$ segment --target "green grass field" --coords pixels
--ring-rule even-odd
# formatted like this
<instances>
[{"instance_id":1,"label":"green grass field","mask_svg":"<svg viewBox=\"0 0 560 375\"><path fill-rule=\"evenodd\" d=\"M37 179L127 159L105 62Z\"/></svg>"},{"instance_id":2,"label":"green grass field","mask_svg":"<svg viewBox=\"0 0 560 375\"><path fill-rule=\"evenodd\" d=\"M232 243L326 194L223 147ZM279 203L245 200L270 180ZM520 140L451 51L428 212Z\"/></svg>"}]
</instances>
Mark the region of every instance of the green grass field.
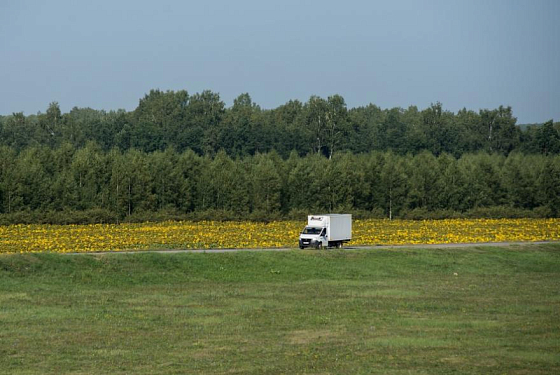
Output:
<instances>
[{"instance_id":1,"label":"green grass field","mask_svg":"<svg viewBox=\"0 0 560 375\"><path fill-rule=\"evenodd\" d=\"M11 374L211 374L216 373L239 374L451 374L547 374L560 373L560 244L515 246L508 248L479 247L460 249L412 249L340 251L247 252L219 254L161 254L155 253L84 255L0 255L0 372Z\"/></svg>"}]
</instances>

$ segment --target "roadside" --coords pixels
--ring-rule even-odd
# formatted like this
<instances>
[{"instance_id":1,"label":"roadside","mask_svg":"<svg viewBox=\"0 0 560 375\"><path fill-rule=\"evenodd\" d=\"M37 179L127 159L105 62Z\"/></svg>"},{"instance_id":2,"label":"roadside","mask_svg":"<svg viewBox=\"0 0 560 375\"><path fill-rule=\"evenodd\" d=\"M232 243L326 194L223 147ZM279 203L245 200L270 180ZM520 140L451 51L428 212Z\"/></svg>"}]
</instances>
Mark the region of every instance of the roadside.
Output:
<instances>
[{"instance_id":1,"label":"roadside","mask_svg":"<svg viewBox=\"0 0 560 375\"><path fill-rule=\"evenodd\" d=\"M472 243L432 244L389 245L360 245L344 247L341 250L348 250L391 249L405 248L409 249L420 248L432 249L445 248L453 248L492 247L509 247L527 245L536 245L560 243L560 241L537 241L533 242L494 242ZM87 254L94 254L98 255L102 254L115 253L127 254L138 253L164 253L168 254L183 253L218 253L241 252L285 251L297 250L297 246L293 248L245 248L237 249L233 248L217 249L169 249L161 248L118 251L82 252L66 253L70 255ZM298 251L325 251L340 250L332 248L320 250L312 248Z\"/></svg>"}]
</instances>

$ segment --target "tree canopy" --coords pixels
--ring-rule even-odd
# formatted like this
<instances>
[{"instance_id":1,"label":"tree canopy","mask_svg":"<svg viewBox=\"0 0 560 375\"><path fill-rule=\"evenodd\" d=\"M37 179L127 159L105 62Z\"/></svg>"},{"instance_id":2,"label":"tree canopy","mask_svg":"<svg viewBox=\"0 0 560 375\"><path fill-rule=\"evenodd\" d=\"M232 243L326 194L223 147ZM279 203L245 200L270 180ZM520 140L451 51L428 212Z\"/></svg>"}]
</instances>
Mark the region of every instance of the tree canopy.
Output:
<instances>
[{"instance_id":1,"label":"tree canopy","mask_svg":"<svg viewBox=\"0 0 560 375\"><path fill-rule=\"evenodd\" d=\"M342 95L334 95L324 98L313 96L305 103L294 100L273 109L263 109L246 93L239 95L231 107L226 107L219 94L206 90L201 93L189 94L186 90L174 91L152 90L139 100L137 108L132 111L107 111L88 108L74 108L68 113L62 113L57 102L50 103L45 113L26 116L20 113L0 117L0 145L10 146L18 152L29 146L46 146L54 149L67 142L78 149L93 140L105 151L115 148L124 151L132 148L145 152L163 151L169 147L179 152L190 149L199 155L214 155L222 150L231 157L247 156L274 150L283 158L287 158L292 150L301 156L316 153L331 158L337 152L367 153L373 151L391 151L402 156L408 153L417 154L426 150L437 156L445 152L459 158L462 154L482 151L507 155L512 152L555 154L560 153L560 124L550 121L541 126L518 127L511 106L476 111L463 109L456 113L448 111L438 102L423 110L416 107L381 109L373 104L349 109Z\"/></svg>"},{"instance_id":2,"label":"tree canopy","mask_svg":"<svg viewBox=\"0 0 560 375\"><path fill-rule=\"evenodd\" d=\"M380 217L442 217L462 215L487 215L489 209L506 216L517 215L560 216L560 124L551 120L542 125L518 126L511 108L502 106L496 109L448 111L438 102L423 110L416 107L383 109L373 104L350 109L341 95L325 97L312 96L305 104L294 99L274 109L263 109L246 93L237 97L231 107L226 107L218 94L207 90L200 92L150 90L133 111L108 111L80 107L63 114L57 101L50 103L45 113L26 116L20 113L0 117L0 216L11 222L25 221L21 215L50 212L87 212L79 220L124 220L146 213L165 212L170 216L221 212L236 217L266 218L288 216L295 212L342 211Z\"/></svg>"}]
</instances>

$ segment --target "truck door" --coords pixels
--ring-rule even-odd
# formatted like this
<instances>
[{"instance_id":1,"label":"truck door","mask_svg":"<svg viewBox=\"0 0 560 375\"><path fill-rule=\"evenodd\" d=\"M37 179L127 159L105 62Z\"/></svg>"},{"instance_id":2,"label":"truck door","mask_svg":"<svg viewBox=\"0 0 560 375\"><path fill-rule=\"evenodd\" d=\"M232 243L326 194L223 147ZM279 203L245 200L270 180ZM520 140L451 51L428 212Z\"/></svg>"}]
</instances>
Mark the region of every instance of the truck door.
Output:
<instances>
[{"instance_id":1,"label":"truck door","mask_svg":"<svg viewBox=\"0 0 560 375\"><path fill-rule=\"evenodd\" d=\"M323 228L320 235L319 239L322 243L324 248L328 246L327 229L325 228Z\"/></svg>"}]
</instances>

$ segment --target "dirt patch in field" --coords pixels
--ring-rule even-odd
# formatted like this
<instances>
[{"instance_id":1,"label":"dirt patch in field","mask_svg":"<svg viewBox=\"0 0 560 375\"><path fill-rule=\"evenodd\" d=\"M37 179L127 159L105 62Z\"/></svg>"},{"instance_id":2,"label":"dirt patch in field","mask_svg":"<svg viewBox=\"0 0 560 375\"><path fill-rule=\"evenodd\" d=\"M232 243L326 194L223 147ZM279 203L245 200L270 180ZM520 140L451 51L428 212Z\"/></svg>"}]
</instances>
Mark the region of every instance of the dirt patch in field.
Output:
<instances>
[{"instance_id":1,"label":"dirt patch in field","mask_svg":"<svg viewBox=\"0 0 560 375\"><path fill-rule=\"evenodd\" d=\"M334 341L340 337L340 332L335 331L327 329L322 330L298 330L290 332L287 337L289 342L292 344L308 344L314 342L327 342Z\"/></svg>"}]
</instances>

